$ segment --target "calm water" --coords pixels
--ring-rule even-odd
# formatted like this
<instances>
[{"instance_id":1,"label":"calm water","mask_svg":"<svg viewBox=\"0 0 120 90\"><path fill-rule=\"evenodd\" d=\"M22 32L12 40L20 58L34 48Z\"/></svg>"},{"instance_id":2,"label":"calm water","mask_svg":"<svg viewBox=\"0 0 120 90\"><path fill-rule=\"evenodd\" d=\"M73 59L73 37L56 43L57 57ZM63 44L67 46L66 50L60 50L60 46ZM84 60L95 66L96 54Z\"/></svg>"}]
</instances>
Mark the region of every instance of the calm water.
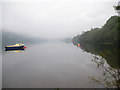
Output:
<instances>
[{"instance_id":1,"label":"calm water","mask_svg":"<svg viewBox=\"0 0 120 90\"><path fill-rule=\"evenodd\" d=\"M93 60L95 55L84 51L82 49L75 46L71 43L72 44L60 43L45 43L43 44L36 45L30 46L28 46L27 50L24 52L19 53L13 52L3 52L3 77L3 88L85 88L104 87L97 84L91 82L89 78L90 77L94 76L95 77L99 77L103 74L100 68L97 68L96 62L90 61Z\"/></svg>"}]
</instances>

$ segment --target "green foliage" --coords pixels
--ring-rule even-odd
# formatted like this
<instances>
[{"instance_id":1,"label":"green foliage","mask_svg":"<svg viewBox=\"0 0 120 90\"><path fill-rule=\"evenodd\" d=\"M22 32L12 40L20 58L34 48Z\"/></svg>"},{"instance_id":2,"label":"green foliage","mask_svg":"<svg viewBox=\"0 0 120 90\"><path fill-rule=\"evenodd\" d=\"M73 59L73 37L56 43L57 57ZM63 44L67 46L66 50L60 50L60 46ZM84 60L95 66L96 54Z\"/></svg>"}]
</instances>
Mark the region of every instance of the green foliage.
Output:
<instances>
[{"instance_id":1,"label":"green foliage","mask_svg":"<svg viewBox=\"0 0 120 90\"><path fill-rule=\"evenodd\" d=\"M80 35L75 36L72 41L73 41L73 44L76 45L79 43L81 44L81 48L86 51L96 55L99 55L106 59L107 62L111 67L116 68L120 68L120 65L117 63L119 62L118 57L119 53L118 52L118 46L120 46L119 43L120 45L120 36L119 38L120 32L120 17L118 16L112 16L106 23L102 28L95 28L85 32Z\"/></svg>"},{"instance_id":2,"label":"green foliage","mask_svg":"<svg viewBox=\"0 0 120 90\"><path fill-rule=\"evenodd\" d=\"M85 42L90 43L97 43L112 44L116 44L117 45L119 41L118 40L120 40L120 39L118 39L118 34L120 34L120 30L119 32L120 26L120 17L118 16L112 16L106 23L102 28L96 28L92 29L89 31L87 31L80 35L78 35L73 38L73 42L74 44L81 43L82 44L83 43L87 43Z\"/></svg>"},{"instance_id":3,"label":"green foliage","mask_svg":"<svg viewBox=\"0 0 120 90\"><path fill-rule=\"evenodd\" d=\"M120 6L118 5L119 6L114 6L115 10L120 10Z\"/></svg>"}]
</instances>

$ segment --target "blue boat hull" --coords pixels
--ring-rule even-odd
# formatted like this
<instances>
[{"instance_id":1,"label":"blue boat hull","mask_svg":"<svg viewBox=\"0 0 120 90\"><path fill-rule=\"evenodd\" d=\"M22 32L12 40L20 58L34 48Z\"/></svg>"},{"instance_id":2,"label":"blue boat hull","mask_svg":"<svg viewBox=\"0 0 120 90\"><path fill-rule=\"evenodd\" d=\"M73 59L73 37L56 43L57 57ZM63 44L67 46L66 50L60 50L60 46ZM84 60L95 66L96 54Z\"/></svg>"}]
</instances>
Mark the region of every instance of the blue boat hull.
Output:
<instances>
[{"instance_id":1,"label":"blue boat hull","mask_svg":"<svg viewBox=\"0 0 120 90\"><path fill-rule=\"evenodd\" d=\"M5 51L12 50L24 50L24 46L17 46L13 47L5 47Z\"/></svg>"}]
</instances>

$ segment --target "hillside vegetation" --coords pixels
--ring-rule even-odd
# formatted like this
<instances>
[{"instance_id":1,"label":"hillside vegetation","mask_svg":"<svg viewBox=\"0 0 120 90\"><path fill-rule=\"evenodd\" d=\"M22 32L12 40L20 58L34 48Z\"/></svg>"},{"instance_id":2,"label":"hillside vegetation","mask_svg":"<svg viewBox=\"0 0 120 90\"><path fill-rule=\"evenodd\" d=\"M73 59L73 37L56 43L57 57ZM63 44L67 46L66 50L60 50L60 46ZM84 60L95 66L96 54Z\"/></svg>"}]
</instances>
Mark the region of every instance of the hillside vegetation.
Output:
<instances>
[{"instance_id":1,"label":"hillside vegetation","mask_svg":"<svg viewBox=\"0 0 120 90\"><path fill-rule=\"evenodd\" d=\"M120 36L120 30L119 32L120 28L120 17L118 16L112 16L106 23L102 28L96 28L92 29L89 31L87 31L83 33L80 35L75 36L72 41L73 41L73 42L75 45L79 43L82 43L80 44L85 43L102 44L108 44L117 45L120 40L118 37L119 34Z\"/></svg>"},{"instance_id":2,"label":"hillside vegetation","mask_svg":"<svg viewBox=\"0 0 120 90\"><path fill-rule=\"evenodd\" d=\"M14 44L19 43L29 44L42 43L48 41L46 39L42 38L38 38L26 35L26 36L12 32L7 31L3 30L2 33L2 46L4 47L5 46Z\"/></svg>"}]
</instances>

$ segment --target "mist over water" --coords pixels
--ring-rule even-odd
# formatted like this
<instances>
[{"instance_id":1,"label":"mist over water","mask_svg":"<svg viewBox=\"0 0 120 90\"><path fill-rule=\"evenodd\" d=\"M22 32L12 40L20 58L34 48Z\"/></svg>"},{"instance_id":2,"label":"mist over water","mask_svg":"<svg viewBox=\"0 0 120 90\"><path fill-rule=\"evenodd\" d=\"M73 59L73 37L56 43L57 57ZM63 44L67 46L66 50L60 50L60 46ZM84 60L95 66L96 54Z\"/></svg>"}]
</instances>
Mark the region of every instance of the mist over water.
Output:
<instances>
[{"instance_id":1,"label":"mist over water","mask_svg":"<svg viewBox=\"0 0 120 90\"><path fill-rule=\"evenodd\" d=\"M117 63L116 48L109 50L112 48L101 48L101 46L87 44L80 47L76 43L75 46L72 42L72 38L76 35L78 35L94 27L102 27L108 19L110 17L116 14L112 7L118 2L85 2L65 0L65 2L62 0L51 0L51 2L40 0L40 3L16 2L6 2L2 3L3 16L2 27L3 25L2 32L2 54L0 54L2 57L2 88L102 88L106 86L93 83L96 79L99 83L102 79L106 85L106 81L103 80L114 80L114 77L106 78L105 70L103 70L107 68L108 72L116 72L115 76L117 77L117 69L119 72L119 66ZM17 43L22 43L26 45L27 49L23 52L4 51L4 47L7 46L16 44ZM112 57L114 58L107 58ZM106 74L110 75L109 73ZM99 77L104 76L101 78Z\"/></svg>"},{"instance_id":2,"label":"mist over water","mask_svg":"<svg viewBox=\"0 0 120 90\"><path fill-rule=\"evenodd\" d=\"M113 10L113 6L116 5L117 2L88 2L90 3L78 1L73 1L65 0L65 2L60 0L56 1L57 0L52 0L49 2L42 0L39 1L41 2L37 3L23 2L19 3L15 2L12 3L8 2L1 4L3 5L2 10L3 8L3 31L5 30L26 36L30 35L31 36L35 37L48 38L61 38L72 37L77 34L81 33L84 31L86 31L93 27L101 27L110 16L115 15L115 11ZM105 12L106 10L107 12L107 13ZM98 23L95 22L100 22Z\"/></svg>"},{"instance_id":3,"label":"mist over water","mask_svg":"<svg viewBox=\"0 0 120 90\"><path fill-rule=\"evenodd\" d=\"M96 65L95 64L91 62L92 56L90 53L83 52L79 47L79 49L72 44L67 44L63 42L57 43L49 43L40 44L29 47L28 48L25 52L21 53L9 52L4 52L9 54L3 54L3 88L45 88L58 88L56 87L65 88L71 88L94 87L98 87L100 86L95 86L89 82L88 76L93 75L97 76L101 75L99 71L99 70L96 69Z\"/></svg>"}]
</instances>

